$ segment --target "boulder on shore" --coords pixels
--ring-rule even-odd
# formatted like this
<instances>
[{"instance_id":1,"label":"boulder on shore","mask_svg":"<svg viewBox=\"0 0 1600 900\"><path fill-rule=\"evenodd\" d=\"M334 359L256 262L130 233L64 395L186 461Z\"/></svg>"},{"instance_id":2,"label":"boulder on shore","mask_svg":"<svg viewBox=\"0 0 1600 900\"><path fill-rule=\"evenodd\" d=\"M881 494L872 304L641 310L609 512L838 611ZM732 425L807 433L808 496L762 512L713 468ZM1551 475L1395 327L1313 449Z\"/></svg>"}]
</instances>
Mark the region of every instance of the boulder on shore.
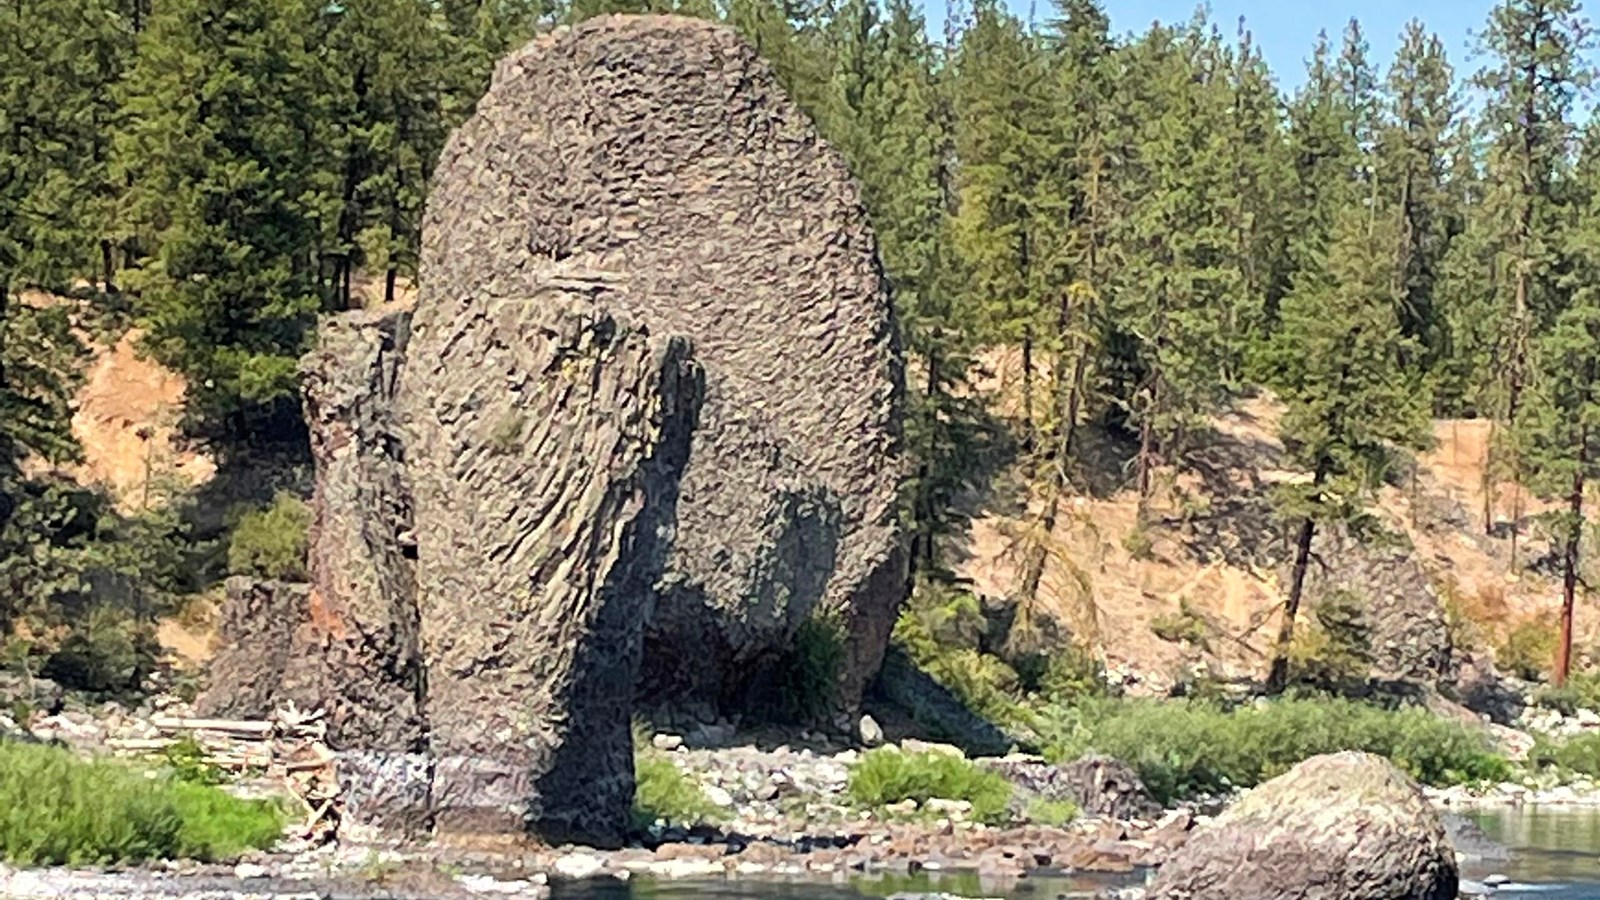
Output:
<instances>
[{"instance_id":1,"label":"boulder on shore","mask_svg":"<svg viewBox=\"0 0 1600 900\"><path fill-rule=\"evenodd\" d=\"M1163 866L1147 894L1153 900L1454 900L1459 881L1455 855L1439 816L1411 779L1385 759L1356 751L1310 758L1286 774L1259 786L1210 823L1196 830L1186 845Z\"/></svg>"}]
</instances>

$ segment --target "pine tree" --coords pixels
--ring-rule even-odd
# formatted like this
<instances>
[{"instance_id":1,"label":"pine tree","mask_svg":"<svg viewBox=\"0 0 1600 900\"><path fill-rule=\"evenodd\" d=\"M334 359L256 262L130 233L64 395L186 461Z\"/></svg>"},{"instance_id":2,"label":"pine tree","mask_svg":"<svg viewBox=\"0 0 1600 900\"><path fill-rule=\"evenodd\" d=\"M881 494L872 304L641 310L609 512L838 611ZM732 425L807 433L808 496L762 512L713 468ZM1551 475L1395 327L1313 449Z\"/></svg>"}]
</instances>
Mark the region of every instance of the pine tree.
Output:
<instances>
[{"instance_id":1,"label":"pine tree","mask_svg":"<svg viewBox=\"0 0 1600 900\"><path fill-rule=\"evenodd\" d=\"M452 123L450 90L451 60L464 43L450 32L436 4L422 0L351 0L337 7L322 45L329 50L324 68L331 142L320 177L329 188L322 194L333 206L316 217L330 230L321 238L319 275L331 282L321 290L343 309L352 305L352 280L358 268L383 276L385 301L394 300L398 277L416 275L421 215L428 181Z\"/></svg>"},{"instance_id":2,"label":"pine tree","mask_svg":"<svg viewBox=\"0 0 1600 900\"><path fill-rule=\"evenodd\" d=\"M1124 51L1120 92L1114 104L1129 135L1116 176L1123 214L1118 217L1119 263L1115 286L1117 326L1132 336L1138 377L1132 396L1123 398L1140 433L1137 466L1142 522L1157 466L1178 460L1186 437L1231 389L1222 376L1238 370L1242 345L1236 340L1243 280L1236 259L1240 199L1228 132L1207 125L1225 116L1233 104L1226 59L1217 36L1198 21L1182 32L1157 26Z\"/></svg>"},{"instance_id":3,"label":"pine tree","mask_svg":"<svg viewBox=\"0 0 1600 900\"><path fill-rule=\"evenodd\" d=\"M1311 473L1310 481L1285 486L1278 497L1281 513L1297 524L1293 566L1267 689L1279 693L1287 682L1287 661L1314 541L1319 527L1359 521L1395 447L1419 447L1427 432L1427 399L1417 379L1407 377L1396 362L1410 340L1400 335L1391 252L1399 236L1393 220L1353 206L1340 211L1323 265L1304 271L1294 292L1284 300L1282 329L1276 337L1275 386L1287 407L1280 431L1293 459Z\"/></svg>"},{"instance_id":4,"label":"pine tree","mask_svg":"<svg viewBox=\"0 0 1600 900\"><path fill-rule=\"evenodd\" d=\"M1052 145L1049 73L1041 46L1016 19L988 0L976 6L973 24L962 36L954 61L955 148L960 164L953 249L968 280L968 293L983 340L1022 349L1021 412L1024 448L1030 453L1037 448L1042 409L1037 382L1039 342L1054 308L1052 259L1062 212L1061 198L1054 194L1050 173L1059 150Z\"/></svg>"},{"instance_id":5,"label":"pine tree","mask_svg":"<svg viewBox=\"0 0 1600 900\"><path fill-rule=\"evenodd\" d=\"M111 205L115 190L107 163L117 114L111 92L131 56L133 34L114 3L104 0L22 0L0 9L0 317L10 287L25 284L63 290L79 277L95 277L112 290L115 264L111 236Z\"/></svg>"},{"instance_id":6,"label":"pine tree","mask_svg":"<svg viewBox=\"0 0 1600 900\"><path fill-rule=\"evenodd\" d=\"M149 255L130 282L139 292L137 309L148 330L148 345L158 359L184 373L189 381L189 411L200 423L240 439L262 426L298 423L295 365L319 306L316 248L324 229L318 154L327 144L325 111L306 24L318 21L321 4L285 0L173 0L158 7L140 41L138 56L124 91L128 128L117 137L115 169L129 184L125 212L143 226L140 238Z\"/></svg>"},{"instance_id":7,"label":"pine tree","mask_svg":"<svg viewBox=\"0 0 1600 900\"><path fill-rule=\"evenodd\" d=\"M1408 24L1387 81L1386 116L1378 136L1376 175L1382 203L1399 221L1399 238L1394 253L1402 332L1419 347L1419 358L1402 360L1403 365L1430 372L1443 351L1444 331L1436 297L1442 264L1454 234L1456 210L1448 189L1450 139L1456 108L1452 71L1439 38L1426 32L1420 20Z\"/></svg>"},{"instance_id":8,"label":"pine tree","mask_svg":"<svg viewBox=\"0 0 1600 900\"><path fill-rule=\"evenodd\" d=\"M1365 198L1361 168L1365 164L1360 145L1362 93L1360 84L1346 84L1340 72L1351 64L1336 61L1326 34L1322 34L1308 65L1307 79L1289 106L1288 138L1296 183L1288 210L1291 238L1288 249L1292 268L1290 283L1296 290L1303 279L1318 277L1318 268L1327 257L1335 222L1342 211ZM1347 46L1346 57L1355 51Z\"/></svg>"},{"instance_id":9,"label":"pine tree","mask_svg":"<svg viewBox=\"0 0 1600 900\"><path fill-rule=\"evenodd\" d=\"M1580 551L1589 526L1585 506L1587 486L1600 474L1600 126L1590 125L1578 178L1575 226L1563 235L1559 251L1564 258L1561 287L1569 291L1570 302L1556 314L1554 324L1538 338L1536 358L1539 377L1520 425L1526 433L1531 485L1538 496L1561 504L1546 517L1561 553L1562 605L1559 640L1553 676L1556 686L1564 684L1570 673L1575 597L1580 575Z\"/></svg>"},{"instance_id":10,"label":"pine tree","mask_svg":"<svg viewBox=\"0 0 1600 900\"><path fill-rule=\"evenodd\" d=\"M1234 107L1225 122L1234 162L1233 182L1239 198L1234 207L1235 259L1241 281L1241 316L1233 331L1246 343L1245 357L1241 362L1244 371L1254 371L1254 354L1276 326L1279 302L1287 291L1291 274L1287 250L1290 232L1284 225L1290 214L1285 205L1294 178L1281 126L1282 100L1259 48L1241 19L1229 77Z\"/></svg>"},{"instance_id":11,"label":"pine tree","mask_svg":"<svg viewBox=\"0 0 1600 900\"><path fill-rule=\"evenodd\" d=\"M909 0L888 0L885 19L869 32L870 56L852 119L859 136L853 143L852 169L859 175L892 290L913 373L906 431L918 465L910 488L914 572L931 573L938 565L937 541L954 526L950 519L955 495L966 485L971 465L966 453L975 438L968 433L971 413L955 389L965 375L969 323L959 317L945 252L951 147L950 108L936 76L937 60L921 17Z\"/></svg>"},{"instance_id":12,"label":"pine tree","mask_svg":"<svg viewBox=\"0 0 1600 900\"><path fill-rule=\"evenodd\" d=\"M1558 183L1570 160L1574 134L1571 111L1576 97L1593 79L1585 57L1594 41L1576 0L1505 0L1491 12L1487 28L1479 37L1479 51L1490 59L1473 80L1487 98L1482 122L1489 137L1488 174L1492 188L1484 198L1483 218L1500 231L1491 240L1498 273L1495 309L1499 339L1493 355L1493 421L1506 427L1519 421L1524 393L1533 377L1530 350L1539 333L1558 317L1564 294L1556 284L1553 249L1547 238L1559 217ZM1486 530L1494 530L1494 482L1503 475L1520 482L1522 467L1515 434L1501 431L1490 440L1491 457L1485 464L1484 509ZM1518 510L1513 510L1512 561L1515 566Z\"/></svg>"}]
</instances>

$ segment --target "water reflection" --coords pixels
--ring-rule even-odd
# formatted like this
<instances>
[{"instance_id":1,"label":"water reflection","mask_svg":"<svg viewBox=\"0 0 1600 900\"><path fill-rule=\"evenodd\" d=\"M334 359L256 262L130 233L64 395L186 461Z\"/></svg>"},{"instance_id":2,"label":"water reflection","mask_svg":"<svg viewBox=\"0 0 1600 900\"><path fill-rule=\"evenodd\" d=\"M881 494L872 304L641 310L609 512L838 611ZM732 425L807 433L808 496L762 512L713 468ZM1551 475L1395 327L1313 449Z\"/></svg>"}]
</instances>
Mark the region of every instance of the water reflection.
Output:
<instances>
[{"instance_id":1,"label":"water reflection","mask_svg":"<svg viewBox=\"0 0 1600 900\"><path fill-rule=\"evenodd\" d=\"M1490 837L1513 850L1509 863L1492 864L1493 869L1520 882L1544 883L1577 882L1600 886L1600 809L1566 809L1555 807L1525 807L1478 813L1472 816ZM1485 875L1484 867L1468 865L1468 875ZM1600 887L1583 896L1600 897Z\"/></svg>"},{"instance_id":2,"label":"water reflection","mask_svg":"<svg viewBox=\"0 0 1600 900\"><path fill-rule=\"evenodd\" d=\"M689 900L703 897L712 900L759 898L766 900L858 900L889 897L901 893L946 893L962 897L1019 900L1055 900L1059 898L1090 898L1106 887L1140 883L1142 877L1069 877L1045 875L996 884L971 874L930 875L860 878L839 882L756 880L680 882L655 882L642 878L625 882L603 879L588 883L553 885L552 900Z\"/></svg>"},{"instance_id":3,"label":"water reflection","mask_svg":"<svg viewBox=\"0 0 1600 900\"><path fill-rule=\"evenodd\" d=\"M1057 898L1089 898L1104 887L1139 883L1143 877L1098 878L1041 876L998 885L969 874L921 875L910 877L862 878L836 882L763 880L684 882L654 882L643 878L625 882L603 879L588 883L553 886L553 900L749 900L859 900L888 897L898 893L941 892L963 897L1017 900L1053 900ZM1478 881L1492 874L1508 876L1515 881L1500 896L1536 896L1543 900L1600 900L1600 809L1511 808L1471 814L1489 836L1512 850L1510 862L1466 865L1462 875Z\"/></svg>"}]
</instances>

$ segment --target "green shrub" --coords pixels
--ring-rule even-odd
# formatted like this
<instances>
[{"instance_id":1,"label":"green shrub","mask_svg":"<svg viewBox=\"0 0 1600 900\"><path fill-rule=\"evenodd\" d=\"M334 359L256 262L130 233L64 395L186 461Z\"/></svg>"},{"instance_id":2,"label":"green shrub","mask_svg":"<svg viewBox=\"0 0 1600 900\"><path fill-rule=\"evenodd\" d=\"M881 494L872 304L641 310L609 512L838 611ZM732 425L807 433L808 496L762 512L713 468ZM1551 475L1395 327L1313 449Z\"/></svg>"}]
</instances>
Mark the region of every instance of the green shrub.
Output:
<instances>
[{"instance_id":1,"label":"green shrub","mask_svg":"<svg viewBox=\"0 0 1600 900\"><path fill-rule=\"evenodd\" d=\"M1074 703L1082 700L1107 696L1108 691L1104 668L1099 658L1086 648L1073 642L1051 656L1040 686L1040 693L1051 701L1057 703Z\"/></svg>"},{"instance_id":2,"label":"green shrub","mask_svg":"<svg viewBox=\"0 0 1600 900\"><path fill-rule=\"evenodd\" d=\"M1150 630L1161 640L1173 643L1186 643L1202 650L1209 650L1211 629L1206 620L1193 609L1188 600L1184 599L1180 603L1180 610L1174 614L1165 614L1154 617L1150 623Z\"/></svg>"},{"instance_id":3,"label":"green shrub","mask_svg":"<svg viewBox=\"0 0 1600 900\"><path fill-rule=\"evenodd\" d=\"M40 673L68 688L98 693L122 693L138 689L155 667L159 651L152 626L139 620L129 611L101 603L93 607L75 623L58 648L50 653Z\"/></svg>"},{"instance_id":4,"label":"green shrub","mask_svg":"<svg viewBox=\"0 0 1600 900\"><path fill-rule=\"evenodd\" d=\"M1027 810L1027 817L1030 822L1053 827L1062 827L1077 819L1080 813L1079 807L1071 801L1051 800L1040 798L1029 803Z\"/></svg>"},{"instance_id":5,"label":"green shrub","mask_svg":"<svg viewBox=\"0 0 1600 900\"><path fill-rule=\"evenodd\" d=\"M1495 650L1495 660L1500 669L1525 680L1543 680L1547 675L1554 660L1557 638L1556 630L1546 623L1536 619L1529 619L1515 626Z\"/></svg>"},{"instance_id":6,"label":"green shrub","mask_svg":"<svg viewBox=\"0 0 1600 900\"><path fill-rule=\"evenodd\" d=\"M228 548L228 567L230 574L302 582L307 576L308 529L311 522L310 508L291 492L279 491L269 507L243 513L233 531Z\"/></svg>"},{"instance_id":7,"label":"green shrub","mask_svg":"<svg viewBox=\"0 0 1600 900\"><path fill-rule=\"evenodd\" d=\"M839 676L845 661L845 629L835 612L818 610L805 620L797 631L790 647L769 670L770 679L764 693L753 706L758 715L783 723L806 724L820 720L833 710L837 699Z\"/></svg>"},{"instance_id":8,"label":"green shrub","mask_svg":"<svg viewBox=\"0 0 1600 900\"><path fill-rule=\"evenodd\" d=\"M211 787L154 777L111 761L83 761L58 748L0 742L0 859L22 866L108 864L164 858L227 859L249 849L270 847L281 836L281 813L272 803L240 800Z\"/></svg>"},{"instance_id":9,"label":"green shrub","mask_svg":"<svg viewBox=\"0 0 1600 900\"><path fill-rule=\"evenodd\" d=\"M972 808L971 816L975 821L992 824L1005 820L1011 795L1011 785L999 774L984 770L964 758L940 752L906 753L893 746L868 751L850 770L848 787L849 795L856 803L869 808L881 808L910 799L922 803L935 798L970 802Z\"/></svg>"},{"instance_id":10,"label":"green shrub","mask_svg":"<svg viewBox=\"0 0 1600 900\"><path fill-rule=\"evenodd\" d=\"M691 826L724 818L725 811L711 803L699 785L662 754L640 749L635 756L636 793L634 807L635 825L642 829L660 821L683 826Z\"/></svg>"},{"instance_id":11,"label":"green shrub","mask_svg":"<svg viewBox=\"0 0 1600 900\"><path fill-rule=\"evenodd\" d=\"M1344 592L1334 592L1317 604L1312 618L1297 630L1289 654L1291 677L1302 683L1335 690L1366 681L1373 665L1370 630L1366 624L1364 605L1358 597Z\"/></svg>"},{"instance_id":12,"label":"green shrub","mask_svg":"<svg viewBox=\"0 0 1600 900\"><path fill-rule=\"evenodd\" d=\"M1600 733L1586 733L1561 740L1541 739L1529 755L1529 762L1538 767L1553 767L1592 777L1600 777Z\"/></svg>"},{"instance_id":13,"label":"green shrub","mask_svg":"<svg viewBox=\"0 0 1600 900\"><path fill-rule=\"evenodd\" d=\"M1141 526L1137 526L1124 536L1121 542L1123 549L1127 551L1133 559L1140 561L1148 561L1154 558L1154 542L1147 530Z\"/></svg>"},{"instance_id":14,"label":"green shrub","mask_svg":"<svg viewBox=\"0 0 1600 900\"><path fill-rule=\"evenodd\" d=\"M1534 693L1533 700L1537 705L1558 711L1567 716L1574 716L1580 708L1600 712L1600 673L1584 672L1572 674L1563 687L1545 686Z\"/></svg>"},{"instance_id":15,"label":"green shrub","mask_svg":"<svg viewBox=\"0 0 1600 900\"><path fill-rule=\"evenodd\" d=\"M192 784L215 785L224 783L225 779L222 771L209 761L209 757L203 746L191 736L187 735L175 741L164 749L162 758L177 780Z\"/></svg>"},{"instance_id":16,"label":"green shrub","mask_svg":"<svg viewBox=\"0 0 1600 900\"><path fill-rule=\"evenodd\" d=\"M1229 710L1210 703L1177 701L1100 701L1062 710L1042 723L1051 759L1073 759L1091 749L1126 761L1137 768L1154 795L1166 802L1253 785L1276 776L1308 757L1343 750L1361 750L1387 757L1425 784L1440 785L1506 778L1510 765L1494 748L1488 734L1417 708L1389 710L1340 699L1286 699Z\"/></svg>"}]
</instances>

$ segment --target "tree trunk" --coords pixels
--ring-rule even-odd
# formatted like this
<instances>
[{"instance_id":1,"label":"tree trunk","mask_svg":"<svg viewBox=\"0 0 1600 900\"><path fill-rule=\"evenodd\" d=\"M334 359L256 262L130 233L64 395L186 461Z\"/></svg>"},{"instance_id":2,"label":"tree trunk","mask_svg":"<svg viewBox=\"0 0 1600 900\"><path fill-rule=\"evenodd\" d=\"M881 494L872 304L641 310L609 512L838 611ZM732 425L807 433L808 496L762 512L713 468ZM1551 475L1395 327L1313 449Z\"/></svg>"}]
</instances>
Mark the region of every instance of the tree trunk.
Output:
<instances>
[{"instance_id":1,"label":"tree trunk","mask_svg":"<svg viewBox=\"0 0 1600 900\"><path fill-rule=\"evenodd\" d=\"M1580 431L1578 468L1574 476L1569 505L1573 520L1566 538L1563 557L1563 600L1558 647L1553 682L1556 687L1564 686L1570 674L1575 596L1579 570L1581 539L1584 525L1583 504L1585 489L1584 468L1587 464L1587 429Z\"/></svg>"},{"instance_id":2,"label":"tree trunk","mask_svg":"<svg viewBox=\"0 0 1600 900\"><path fill-rule=\"evenodd\" d=\"M102 238L99 243L101 254L104 293L111 294L118 292L115 282L115 269L113 247L110 240Z\"/></svg>"},{"instance_id":3,"label":"tree trunk","mask_svg":"<svg viewBox=\"0 0 1600 900\"><path fill-rule=\"evenodd\" d=\"M1031 325L1024 328L1022 344L1022 396L1024 423L1024 450L1031 452L1035 446L1035 436L1033 368L1033 335Z\"/></svg>"},{"instance_id":4,"label":"tree trunk","mask_svg":"<svg viewBox=\"0 0 1600 900\"><path fill-rule=\"evenodd\" d=\"M387 304L391 304L395 301L397 273L397 269L392 265L386 270L384 301Z\"/></svg>"},{"instance_id":5,"label":"tree trunk","mask_svg":"<svg viewBox=\"0 0 1600 900\"><path fill-rule=\"evenodd\" d=\"M1301 601L1309 562L1315 527L1314 520L1308 516L1302 521L1296 543L1296 552L1291 579L1290 590L1287 598L1273 659L1266 686L1267 692L1274 695L1282 693L1287 686L1288 674L1288 656L1293 637L1295 621Z\"/></svg>"}]
</instances>

